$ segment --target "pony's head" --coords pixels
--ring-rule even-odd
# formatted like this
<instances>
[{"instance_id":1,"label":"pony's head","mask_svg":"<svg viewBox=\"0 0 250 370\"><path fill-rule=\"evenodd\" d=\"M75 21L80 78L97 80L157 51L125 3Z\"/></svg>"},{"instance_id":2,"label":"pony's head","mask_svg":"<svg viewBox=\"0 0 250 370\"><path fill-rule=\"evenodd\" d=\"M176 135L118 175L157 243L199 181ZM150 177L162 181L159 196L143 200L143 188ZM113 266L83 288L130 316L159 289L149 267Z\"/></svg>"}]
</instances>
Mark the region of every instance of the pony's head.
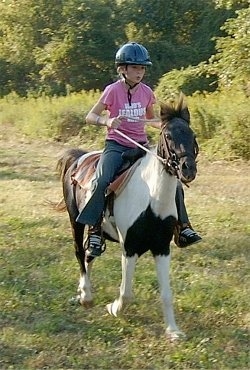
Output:
<instances>
[{"instance_id":1,"label":"pony's head","mask_svg":"<svg viewBox=\"0 0 250 370\"><path fill-rule=\"evenodd\" d=\"M186 184L194 180L197 172L196 159L199 149L194 133L190 126L190 116L188 108L184 100L184 95L180 94L177 100L167 103L161 104L161 110L162 130L159 141L157 150L159 155L166 160L166 170L179 178L182 182Z\"/></svg>"}]
</instances>

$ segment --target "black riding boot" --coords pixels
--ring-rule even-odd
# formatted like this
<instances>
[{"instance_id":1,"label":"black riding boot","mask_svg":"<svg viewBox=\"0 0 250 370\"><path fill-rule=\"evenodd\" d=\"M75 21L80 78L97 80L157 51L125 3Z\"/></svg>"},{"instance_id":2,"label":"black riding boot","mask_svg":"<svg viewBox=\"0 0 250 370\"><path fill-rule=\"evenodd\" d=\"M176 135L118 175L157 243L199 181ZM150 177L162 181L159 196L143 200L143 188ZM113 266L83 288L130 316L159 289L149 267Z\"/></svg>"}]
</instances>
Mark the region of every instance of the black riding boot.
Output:
<instances>
[{"instance_id":1,"label":"black riding boot","mask_svg":"<svg viewBox=\"0 0 250 370\"><path fill-rule=\"evenodd\" d=\"M88 233L88 245L87 252L88 256L95 257L97 257L101 255L105 250L105 242L102 234L102 230L101 226L102 220L100 220L97 224L93 226L89 226Z\"/></svg>"},{"instance_id":2,"label":"black riding boot","mask_svg":"<svg viewBox=\"0 0 250 370\"><path fill-rule=\"evenodd\" d=\"M187 212L184 201L184 192L182 186L182 184L178 181L177 185L176 194L176 204L178 216L178 221L174 234L174 240L177 246L181 248L186 247L192 244L197 244L195 243L201 242L202 238L200 237L196 231L194 231L189 220Z\"/></svg>"}]
</instances>

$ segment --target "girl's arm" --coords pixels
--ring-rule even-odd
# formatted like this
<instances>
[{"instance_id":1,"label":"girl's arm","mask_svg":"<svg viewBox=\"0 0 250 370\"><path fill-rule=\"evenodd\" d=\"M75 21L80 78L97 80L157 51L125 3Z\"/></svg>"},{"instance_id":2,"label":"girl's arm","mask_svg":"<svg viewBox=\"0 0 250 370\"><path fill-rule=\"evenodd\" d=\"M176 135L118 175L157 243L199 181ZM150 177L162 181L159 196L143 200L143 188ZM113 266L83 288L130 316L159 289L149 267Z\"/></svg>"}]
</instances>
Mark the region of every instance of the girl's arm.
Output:
<instances>
[{"instance_id":1,"label":"girl's arm","mask_svg":"<svg viewBox=\"0 0 250 370\"><path fill-rule=\"evenodd\" d=\"M108 124L107 123L107 119L106 117L101 115L104 110L106 109L106 104L105 106L102 102L98 101L92 108L87 115L85 120L87 124L104 125Z\"/></svg>"},{"instance_id":2,"label":"girl's arm","mask_svg":"<svg viewBox=\"0 0 250 370\"><path fill-rule=\"evenodd\" d=\"M119 116L111 118L106 117L108 116L101 115L104 110L106 110L106 105L104 104L99 100L88 113L85 120L87 124L94 124L100 126L105 126L115 128L119 127L123 118L125 118L123 116Z\"/></svg>"}]
</instances>

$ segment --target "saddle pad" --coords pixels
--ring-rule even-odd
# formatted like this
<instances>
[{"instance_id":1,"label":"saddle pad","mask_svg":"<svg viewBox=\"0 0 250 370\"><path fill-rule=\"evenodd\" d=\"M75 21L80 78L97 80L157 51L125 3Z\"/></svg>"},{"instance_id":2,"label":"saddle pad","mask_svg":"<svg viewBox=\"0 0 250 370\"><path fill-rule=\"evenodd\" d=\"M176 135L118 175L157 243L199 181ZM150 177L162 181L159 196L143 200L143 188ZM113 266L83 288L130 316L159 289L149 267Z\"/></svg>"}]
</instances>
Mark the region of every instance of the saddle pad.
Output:
<instances>
[{"instance_id":1,"label":"saddle pad","mask_svg":"<svg viewBox=\"0 0 250 370\"><path fill-rule=\"evenodd\" d=\"M99 159L102 152L96 152L92 153L89 153L81 158L75 172L71 175L72 183L78 183L84 189L88 183L93 176ZM127 183L137 167L140 163L142 158L139 158L134 164L119 175L108 187L107 191L107 195L113 192L117 195L121 192L126 184Z\"/></svg>"},{"instance_id":2,"label":"saddle pad","mask_svg":"<svg viewBox=\"0 0 250 370\"><path fill-rule=\"evenodd\" d=\"M102 152L95 152L93 153L89 153L80 158L77 167L75 171L72 175L71 177L73 183L77 183L82 187L84 188L89 181L93 175L95 171L95 169L99 159Z\"/></svg>"},{"instance_id":3,"label":"saddle pad","mask_svg":"<svg viewBox=\"0 0 250 370\"><path fill-rule=\"evenodd\" d=\"M113 192L118 196L124 188L128 182L135 170L139 165L141 162L142 158L139 158L134 164L117 177L108 187L107 191L107 195L108 195Z\"/></svg>"}]
</instances>

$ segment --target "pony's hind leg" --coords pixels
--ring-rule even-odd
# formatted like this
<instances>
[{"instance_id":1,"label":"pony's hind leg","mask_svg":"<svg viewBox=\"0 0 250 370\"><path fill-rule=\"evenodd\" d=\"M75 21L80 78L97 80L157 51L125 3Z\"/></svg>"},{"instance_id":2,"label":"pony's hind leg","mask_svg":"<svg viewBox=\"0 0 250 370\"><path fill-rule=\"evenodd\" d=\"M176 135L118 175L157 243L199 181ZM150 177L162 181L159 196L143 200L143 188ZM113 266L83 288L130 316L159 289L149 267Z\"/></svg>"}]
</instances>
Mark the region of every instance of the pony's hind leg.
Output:
<instances>
[{"instance_id":1,"label":"pony's hind leg","mask_svg":"<svg viewBox=\"0 0 250 370\"><path fill-rule=\"evenodd\" d=\"M75 254L79 264L80 268L80 276L78 288L78 292L77 299L81 305L87 308L92 307L93 301L91 290L90 274L91 268L93 261L87 263L86 258L85 251L83 245L84 229L84 225L74 221L72 224L72 230L74 241L75 250Z\"/></svg>"},{"instance_id":2,"label":"pony's hind leg","mask_svg":"<svg viewBox=\"0 0 250 370\"><path fill-rule=\"evenodd\" d=\"M122 279L120 287L120 294L118 298L112 303L108 304L106 307L109 313L114 316L118 316L119 312L121 312L127 304L129 304L133 299L133 295L132 286L134 273L136 264L138 258L137 254L132 257L127 257L124 255L122 255Z\"/></svg>"},{"instance_id":3,"label":"pony's hind leg","mask_svg":"<svg viewBox=\"0 0 250 370\"><path fill-rule=\"evenodd\" d=\"M185 336L185 334L179 330L178 326L176 325L173 307L172 297L172 293L170 283L169 271L170 269L170 255L167 256L163 255L155 256L156 267L158 279L159 284L163 310L164 319L166 324L166 334L169 339L173 341Z\"/></svg>"}]
</instances>

